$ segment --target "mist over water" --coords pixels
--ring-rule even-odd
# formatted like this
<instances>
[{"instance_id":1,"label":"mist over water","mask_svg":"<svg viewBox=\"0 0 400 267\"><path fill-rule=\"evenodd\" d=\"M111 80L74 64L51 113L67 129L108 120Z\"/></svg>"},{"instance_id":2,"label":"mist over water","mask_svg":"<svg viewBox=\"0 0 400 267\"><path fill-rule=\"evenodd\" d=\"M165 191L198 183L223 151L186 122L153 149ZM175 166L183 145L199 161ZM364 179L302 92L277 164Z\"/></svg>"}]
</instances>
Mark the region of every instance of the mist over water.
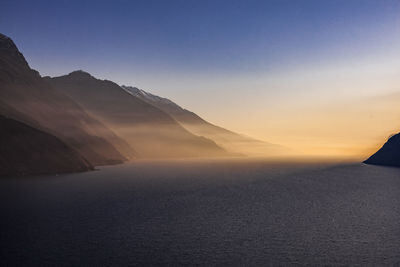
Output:
<instances>
[{"instance_id":1,"label":"mist over water","mask_svg":"<svg viewBox=\"0 0 400 267\"><path fill-rule=\"evenodd\" d=\"M235 265L248 266L303 264L352 265L391 265L400 261L400 234L397 227L400 217L400 169L371 166L355 163L288 161L237 158L233 159L213 159L138 161L111 167L102 167L97 171L67 175L38 177L26 179L6 179L0 181L1 235L3 240L8 240L7 247L2 249L0 261L2 265L112 265Z\"/></svg>"}]
</instances>

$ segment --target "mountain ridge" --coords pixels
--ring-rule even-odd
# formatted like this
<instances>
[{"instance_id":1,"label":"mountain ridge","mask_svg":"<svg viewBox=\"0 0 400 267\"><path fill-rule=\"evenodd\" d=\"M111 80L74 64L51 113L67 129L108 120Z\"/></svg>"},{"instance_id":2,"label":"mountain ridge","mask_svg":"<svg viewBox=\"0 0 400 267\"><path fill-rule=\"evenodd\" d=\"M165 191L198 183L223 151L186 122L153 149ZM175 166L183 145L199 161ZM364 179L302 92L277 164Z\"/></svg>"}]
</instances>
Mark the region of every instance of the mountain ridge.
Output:
<instances>
[{"instance_id":1,"label":"mountain ridge","mask_svg":"<svg viewBox=\"0 0 400 267\"><path fill-rule=\"evenodd\" d=\"M115 83L109 80L102 80L96 78L84 71L74 71L69 74L57 77L46 77L46 81L66 94L83 107L100 121L116 131L121 136L137 151L139 156L145 158L171 157L216 156L228 155L227 153L213 141L204 137L194 135L179 124L175 119L165 112L158 108L132 95Z\"/></svg>"}]
</instances>

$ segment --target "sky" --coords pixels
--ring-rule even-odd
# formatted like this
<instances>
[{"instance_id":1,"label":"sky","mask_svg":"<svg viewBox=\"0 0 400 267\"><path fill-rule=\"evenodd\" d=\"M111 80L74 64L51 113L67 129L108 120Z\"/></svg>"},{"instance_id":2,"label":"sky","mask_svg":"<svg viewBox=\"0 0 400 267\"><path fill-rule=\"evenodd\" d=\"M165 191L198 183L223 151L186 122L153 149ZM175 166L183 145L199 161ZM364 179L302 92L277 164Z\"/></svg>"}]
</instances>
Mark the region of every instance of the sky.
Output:
<instances>
[{"instance_id":1,"label":"sky","mask_svg":"<svg viewBox=\"0 0 400 267\"><path fill-rule=\"evenodd\" d=\"M1 0L0 32L13 39L32 67L44 75L59 76L80 68L101 79L108 79L124 85L132 85L162 96L167 97L211 122L235 131L263 140L286 145L308 154L341 155L364 157L381 145L391 133L400 131L400 111L397 107L400 99L400 0L284 0L268 1L236 0L104 1L35 1Z\"/></svg>"}]
</instances>

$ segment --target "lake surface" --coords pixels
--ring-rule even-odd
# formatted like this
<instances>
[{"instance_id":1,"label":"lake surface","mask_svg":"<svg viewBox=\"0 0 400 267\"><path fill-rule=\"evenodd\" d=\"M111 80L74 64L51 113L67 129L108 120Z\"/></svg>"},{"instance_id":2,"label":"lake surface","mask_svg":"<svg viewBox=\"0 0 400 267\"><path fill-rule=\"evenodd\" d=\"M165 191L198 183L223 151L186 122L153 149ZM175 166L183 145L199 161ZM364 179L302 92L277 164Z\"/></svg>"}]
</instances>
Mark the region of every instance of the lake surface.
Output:
<instances>
[{"instance_id":1,"label":"lake surface","mask_svg":"<svg viewBox=\"0 0 400 267\"><path fill-rule=\"evenodd\" d=\"M97 171L85 173L15 179L0 180L1 237L0 266L55 265L62 266L193 265L213 266L218 265L236 266L301 265L379 265L379 266L400 264L400 169L359 164L319 164L292 162L281 163L263 160L203 160L177 161L139 161L123 165L101 168Z\"/></svg>"}]
</instances>

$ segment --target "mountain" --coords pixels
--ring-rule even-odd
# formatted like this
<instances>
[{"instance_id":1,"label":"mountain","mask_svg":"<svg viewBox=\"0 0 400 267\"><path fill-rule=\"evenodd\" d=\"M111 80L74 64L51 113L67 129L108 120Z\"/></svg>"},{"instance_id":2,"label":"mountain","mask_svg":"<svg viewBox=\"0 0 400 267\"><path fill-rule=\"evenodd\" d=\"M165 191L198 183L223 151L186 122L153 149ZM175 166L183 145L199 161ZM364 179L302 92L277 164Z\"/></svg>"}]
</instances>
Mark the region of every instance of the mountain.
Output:
<instances>
[{"instance_id":1,"label":"mountain","mask_svg":"<svg viewBox=\"0 0 400 267\"><path fill-rule=\"evenodd\" d=\"M236 133L210 123L206 121L194 113L181 107L169 99L154 95L141 89L134 87L121 85L121 87L129 93L138 98L156 107L169 114L185 128L197 135L203 136L215 141L219 145L231 152L249 155L277 155L285 153L289 153L289 150L281 146L261 141Z\"/></svg>"},{"instance_id":2,"label":"mountain","mask_svg":"<svg viewBox=\"0 0 400 267\"><path fill-rule=\"evenodd\" d=\"M11 39L4 35L0 34L0 108L3 115L34 127L57 137L84 157L93 165L99 165L115 163L119 163L134 155L133 151L127 143L117 136L109 129L89 115L77 104L70 98L63 93L53 87L41 77L37 71L31 69L24 57Z\"/></svg>"},{"instance_id":3,"label":"mountain","mask_svg":"<svg viewBox=\"0 0 400 267\"><path fill-rule=\"evenodd\" d=\"M127 92L118 85L111 81L98 79L83 71L76 71L64 76L51 78L47 76L46 80L54 87L66 94L103 123L112 129L120 136L129 142L132 147L134 147L140 157L147 158L178 157L219 156L225 156L229 154L226 151L207 138L194 135L183 127L174 119L170 115L158 108Z\"/></svg>"},{"instance_id":4,"label":"mountain","mask_svg":"<svg viewBox=\"0 0 400 267\"><path fill-rule=\"evenodd\" d=\"M92 170L94 168L84 158L56 137L27 125L17 121L0 115L0 177L7 176L17 176L33 174L41 174L84 171Z\"/></svg>"},{"instance_id":5,"label":"mountain","mask_svg":"<svg viewBox=\"0 0 400 267\"><path fill-rule=\"evenodd\" d=\"M400 133L397 134L392 136L391 136L381 149L380 148L377 152L363 163L376 165L395 166L400 167Z\"/></svg>"}]
</instances>

